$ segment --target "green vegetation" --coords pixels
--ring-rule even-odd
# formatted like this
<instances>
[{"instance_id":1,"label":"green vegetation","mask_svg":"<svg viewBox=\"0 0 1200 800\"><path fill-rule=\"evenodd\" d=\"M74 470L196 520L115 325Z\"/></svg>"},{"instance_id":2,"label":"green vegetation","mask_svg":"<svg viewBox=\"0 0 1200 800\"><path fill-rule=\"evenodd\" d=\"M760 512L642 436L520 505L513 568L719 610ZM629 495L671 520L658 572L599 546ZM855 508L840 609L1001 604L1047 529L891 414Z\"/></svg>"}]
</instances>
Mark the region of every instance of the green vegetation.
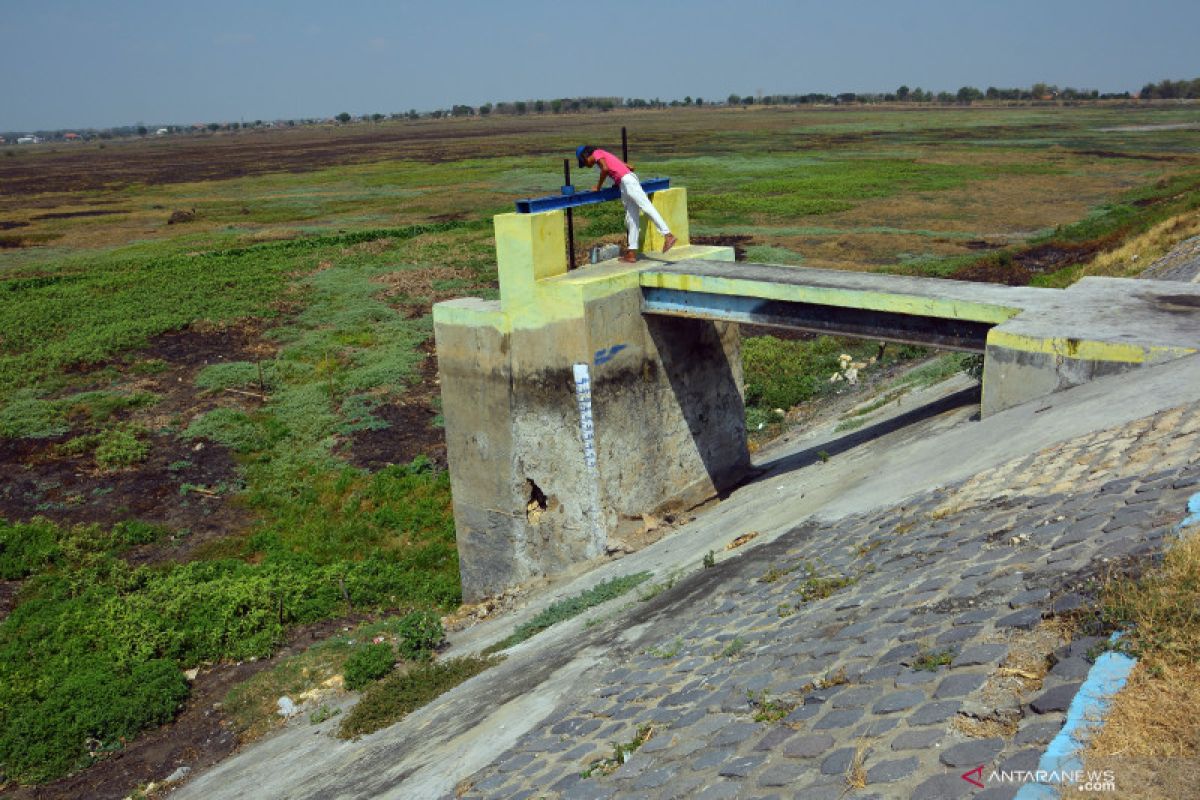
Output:
<instances>
[{"instance_id":1,"label":"green vegetation","mask_svg":"<svg viewBox=\"0 0 1200 800\"><path fill-rule=\"evenodd\" d=\"M397 623L396 632L398 639L397 647L401 657L410 660L429 660L434 650L443 643L445 636L441 621L437 614L427 609L421 609L404 616Z\"/></svg>"},{"instance_id":2,"label":"green vegetation","mask_svg":"<svg viewBox=\"0 0 1200 800\"><path fill-rule=\"evenodd\" d=\"M462 657L443 662L421 663L404 670L396 671L369 687L359 702L344 718L337 734L342 738L351 738L373 732L399 721L408 714L466 680L500 662L500 658Z\"/></svg>"},{"instance_id":3,"label":"green vegetation","mask_svg":"<svg viewBox=\"0 0 1200 800\"><path fill-rule=\"evenodd\" d=\"M140 392L128 394L110 391L91 391L51 400L39 399L27 390L14 393L11 400L0 408L0 438L48 438L61 435L71 429L72 424L99 425L108 421L121 412L151 406L160 399L152 393Z\"/></svg>"},{"instance_id":4,"label":"green vegetation","mask_svg":"<svg viewBox=\"0 0 1200 800\"><path fill-rule=\"evenodd\" d=\"M135 520L126 521L107 529L97 524L80 525L64 528L44 518L38 517L26 523L11 523L0 518L0 580L17 580L57 565L81 567L93 561L122 553L131 547L152 543L170 534L167 529Z\"/></svg>"},{"instance_id":5,"label":"green vegetation","mask_svg":"<svg viewBox=\"0 0 1200 800\"><path fill-rule=\"evenodd\" d=\"M781 340L769 335L747 339L743 344L743 362L747 405L770 409L779 408L786 409L837 388L829 379L838 369L840 353L848 353L855 357L870 357L878 346L859 340L840 340L834 337L822 336L809 340Z\"/></svg>"},{"instance_id":6,"label":"green vegetation","mask_svg":"<svg viewBox=\"0 0 1200 800\"><path fill-rule=\"evenodd\" d=\"M395 664L396 656L393 646L389 642L369 643L352 653L346 661L344 668L345 687L355 692L390 672Z\"/></svg>"},{"instance_id":7,"label":"green vegetation","mask_svg":"<svg viewBox=\"0 0 1200 800\"><path fill-rule=\"evenodd\" d=\"M810 602L827 598L838 590L854 584L855 580L852 576L820 576L813 573L808 576L796 590L800 597L802 603Z\"/></svg>"},{"instance_id":8,"label":"green vegetation","mask_svg":"<svg viewBox=\"0 0 1200 800\"><path fill-rule=\"evenodd\" d=\"M658 647L648 649L646 654L665 660L674 659L679 653L683 644L682 638L677 636L668 643Z\"/></svg>"},{"instance_id":9,"label":"green vegetation","mask_svg":"<svg viewBox=\"0 0 1200 800\"><path fill-rule=\"evenodd\" d=\"M341 713L341 708L332 708L326 705L322 705L308 716L310 725L318 725L336 716Z\"/></svg>"},{"instance_id":10,"label":"green vegetation","mask_svg":"<svg viewBox=\"0 0 1200 800\"><path fill-rule=\"evenodd\" d=\"M409 614L401 617L386 617L374 622L366 623L318 642L300 653L283 659L230 690L224 699L223 705L242 741L248 741L259 737L281 722L276 705L279 696L299 697L328 690L347 669L347 662L363 650L381 644L389 647L401 641ZM395 661L394 656L389 656L388 664L389 672Z\"/></svg>"},{"instance_id":11,"label":"green vegetation","mask_svg":"<svg viewBox=\"0 0 1200 800\"><path fill-rule=\"evenodd\" d=\"M65 526L43 519L0 524L0 577L23 581L16 610L0 624L0 773L19 781L44 781L101 758L141 731L170 717L188 691L181 670L221 659L264 657L277 650L293 626L369 610L414 612L333 640L261 673L225 703L245 736L274 721L274 698L302 693L341 673L350 657L379 635L396 647L402 663L369 689L350 736L394 717L488 662L431 663L425 660L442 637L436 614L459 603L459 590L448 478L425 459L372 471L350 466L347 446L358 433L387 427L384 404L401 402L416 383L432 329L427 306L450 293L496 297L490 214L509 209L512 197L557 192L562 132L532 134L496 107L496 115L477 121L497 136L412 142L398 152L365 151L362 163L330 165L316 146L307 173L267 164L261 174L182 184L117 186L38 197L63 209L118 201L124 213L98 219L30 218L22 196L0 203L0 220L25 222L0 251L0 438L46 439L45 458L89 458L106 482L91 491L99 497L137 464L139 477L154 466L159 447L217 442L235 451L239 475L211 488L183 483L177 500L244 504L254 519L251 528L202 545L189 563L134 568L121 559L129 548L162 540L170 532L114 516L104 526ZM669 132L670 158L650 144L638 156L639 173L667 175L690 190L693 236L735 237L753 261L939 275L986 267L991 277L1062 286L1083 273L1079 264L1041 275L1024 267L1024 247L1068 245L1084 253L1198 208L1200 172L1193 131L1166 129L1125 133L1116 128L1192 122L1189 108L927 108L917 116L869 109L680 110L638 118L647 143ZM745 341L748 427L772 431L794 405L851 387L829 381L843 352L865 362L876 345L824 338L796 342L765 338ZM208 413L196 416L144 389L180 365L175 354L141 351L160 334L190 328L195 333L254 330L271 345L201 368L190 388ZM611 205L576 211L578 244L620 237L622 215ZM914 371L911 386L971 367L950 355ZM611 116L578 117L579 134L602 144L614 134ZM814 599L849 578L811 573L803 583ZM173 457L166 473L184 479L203 456ZM536 621L550 625L588 607L582 600ZM188 225L165 226L171 208L196 211ZM916 358L925 351L898 348L891 358ZM518 133L531 156L511 156ZM642 591L647 600L670 581Z\"/></svg>"},{"instance_id":12,"label":"green vegetation","mask_svg":"<svg viewBox=\"0 0 1200 800\"><path fill-rule=\"evenodd\" d=\"M982 356L974 354L948 353L914 369L900 379L899 384L921 388L928 387L949 379L960 371L978 379L982 369Z\"/></svg>"},{"instance_id":13,"label":"green vegetation","mask_svg":"<svg viewBox=\"0 0 1200 800\"><path fill-rule=\"evenodd\" d=\"M390 468L375 474L358 491L345 487L345 513L364 517L360 530L374 532L402 530L421 536L405 527L423 514L440 521L427 544L394 551L351 537L325 548L323 553L298 554L268 532L252 538L246 544L262 554L258 564L229 558L134 569L108 553L111 541L126 542L131 534L114 529L73 563L58 554L70 535L38 524L33 544L21 547L9 558L8 541L24 540L25 531L6 529L5 571L20 575L62 561L62 566L29 579L17 608L0 625L0 723L9 734L0 739L0 762L9 775L25 781L41 781L86 764L101 751L85 747L90 738L110 748L147 726L171 718L187 685L163 680L201 662L268 656L284 639L288 625L311 622L355 608L382 608L433 603L449 608L459 601L452 528L445 518L449 499L446 477L419 466ZM388 505L370 515L357 510L377 497L398 496L414 499L419 508L395 510ZM133 685L154 674L151 694Z\"/></svg>"},{"instance_id":14,"label":"green vegetation","mask_svg":"<svg viewBox=\"0 0 1200 800\"><path fill-rule=\"evenodd\" d=\"M723 658L735 658L743 652L748 644L740 637L735 636L718 655Z\"/></svg>"},{"instance_id":15,"label":"green vegetation","mask_svg":"<svg viewBox=\"0 0 1200 800\"><path fill-rule=\"evenodd\" d=\"M485 655L501 651L530 638L553 625L574 617L593 607L620 596L638 586L651 577L650 572L640 572L624 576L612 578L574 596L557 602L541 612L529 621L519 625L511 635L483 650Z\"/></svg>"},{"instance_id":16,"label":"green vegetation","mask_svg":"<svg viewBox=\"0 0 1200 800\"><path fill-rule=\"evenodd\" d=\"M123 426L109 429L102 433L95 446L94 455L97 466L103 470L109 471L133 465L145 459L149 452L149 445L138 434L142 432L132 426Z\"/></svg>"},{"instance_id":17,"label":"green vegetation","mask_svg":"<svg viewBox=\"0 0 1200 800\"><path fill-rule=\"evenodd\" d=\"M955 656L955 652L950 648L939 650L922 650L911 666L914 670L935 672L941 666L948 666L953 660Z\"/></svg>"},{"instance_id":18,"label":"green vegetation","mask_svg":"<svg viewBox=\"0 0 1200 800\"><path fill-rule=\"evenodd\" d=\"M924 348L909 346L889 346L883 350L883 361L876 360L881 348L877 342L825 336L801 340L783 340L769 335L745 339L742 346L743 366L745 378L746 418L748 430L758 430L781 421L777 411L785 411L799 404L839 392L857 391L862 383L852 384L841 378L846 363L866 364L872 370L887 364L919 358L928 353ZM843 354L851 357L849 362L840 359ZM926 379L923 373L911 382ZM954 353L950 358L959 359L964 357Z\"/></svg>"},{"instance_id":19,"label":"green vegetation","mask_svg":"<svg viewBox=\"0 0 1200 800\"><path fill-rule=\"evenodd\" d=\"M773 723L782 720L795 708L795 704L782 700L770 698L765 689L760 692L747 691L747 699L754 710L753 719L757 722Z\"/></svg>"},{"instance_id":20,"label":"green vegetation","mask_svg":"<svg viewBox=\"0 0 1200 800\"><path fill-rule=\"evenodd\" d=\"M785 567L783 568L772 566L759 578L759 582L766 583L773 583L788 575L795 567Z\"/></svg>"},{"instance_id":21,"label":"green vegetation","mask_svg":"<svg viewBox=\"0 0 1200 800\"><path fill-rule=\"evenodd\" d=\"M828 214L851 209L860 201L888 197L903 192L940 191L960 186L970 180L978 180L986 176L987 172L975 166L938 164L900 158L882 159L831 159L814 161L811 157L799 156L789 160L777 174L767 177L752 177L737 174L728 168L713 167L726 180L691 200L690 206L699 222L707 224L727 224L754 214L766 219L793 220L804 216ZM685 166L682 170L685 174L692 171Z\"/></svg>"},{"instance_id":22,"label":"green vegetation","mask_svg":"<svg viewBox=\"0 0 1200 800\"><path fill-rule=\"evenodd\" d=\"M638 728L630 742L622 743L613 742L613 756L599 759L590 764L581 774L583 778L587 778L599 775L606 775L614 771L627 761L629 757L652 737L655 729L649 724L644 724Z\"/></svg>"},{"instance_id":23,"label":"green vegetation","mask_svg":"<svg viewBox=\"0 0 1200 800\"><path fill-rule=\"evenodd\" d=\"M399 240L464 227L463 223L443 223L402 228L371 230L331 236L319 236L195 254L139 256L109 259L98 265L93 258L68 259L52 276L7 280L0 284L0 338L6 345L0 356L0 401L19 389L47 380L67 366L95 363L116 353L144 345L151 336L202 320L219 323L253 315L273 318L272 301L282 295L297 261L311 261L312 254L368 241Z\"/></svg>"}]
</instances>

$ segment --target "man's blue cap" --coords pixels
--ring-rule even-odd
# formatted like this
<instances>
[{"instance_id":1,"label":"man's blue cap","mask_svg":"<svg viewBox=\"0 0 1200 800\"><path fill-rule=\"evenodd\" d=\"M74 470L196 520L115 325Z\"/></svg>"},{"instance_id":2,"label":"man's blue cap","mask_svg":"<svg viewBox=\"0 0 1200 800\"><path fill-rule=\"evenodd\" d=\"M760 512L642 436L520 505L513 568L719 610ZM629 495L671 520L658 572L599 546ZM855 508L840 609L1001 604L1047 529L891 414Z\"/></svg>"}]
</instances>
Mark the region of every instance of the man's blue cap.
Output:
<instances>
[{"instance_id":1,"label":"man's blue cap","mask_svg":"<svg viewBox=\"0 0 1200 800\"><path fill-rule=\"evenodd\" d=\"M583 168L587 166L584 157L584 152L588 145L580 145L576 150L577 161L580 168Z\"/></svg>"}]
</instances>

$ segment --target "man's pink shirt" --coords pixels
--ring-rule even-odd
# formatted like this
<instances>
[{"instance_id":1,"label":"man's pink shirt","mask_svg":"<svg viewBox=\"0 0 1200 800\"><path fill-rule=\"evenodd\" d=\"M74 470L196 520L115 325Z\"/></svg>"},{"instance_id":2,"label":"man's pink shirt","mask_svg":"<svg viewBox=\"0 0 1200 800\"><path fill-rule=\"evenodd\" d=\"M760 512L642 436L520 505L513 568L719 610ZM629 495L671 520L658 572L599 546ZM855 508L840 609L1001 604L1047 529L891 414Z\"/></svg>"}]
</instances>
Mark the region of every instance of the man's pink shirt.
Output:
<instances>
[{"instance_id":1,"label":"man's pink shirt","mask_svg":"<svg viewBox=\"0 0 1200 800\"><path fill-rule=\"evenodd\" d=\"M622 161L614 155L606 151L599 149L594 149L593 154L597 164L605 172L618 184L625 175L631 174L632 170Z\"/></svg>"}]
</instances>

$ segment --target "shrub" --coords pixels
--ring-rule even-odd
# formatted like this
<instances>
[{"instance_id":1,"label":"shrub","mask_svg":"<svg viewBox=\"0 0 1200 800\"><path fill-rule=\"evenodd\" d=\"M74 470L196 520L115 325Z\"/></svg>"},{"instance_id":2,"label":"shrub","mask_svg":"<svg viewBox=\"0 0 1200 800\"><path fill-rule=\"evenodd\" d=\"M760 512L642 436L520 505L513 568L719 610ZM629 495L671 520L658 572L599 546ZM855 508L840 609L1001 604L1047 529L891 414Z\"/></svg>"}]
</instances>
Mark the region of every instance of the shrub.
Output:
<instances>
[{"instance_id":1,"label":"shrub","mask_svg":"<svg viewBox=\"0 0 1200 800\"><path fill-rule=\"evenodd\" d=\"M107 430L101 434L96 446L94 455L98 468L107 471L114 470L144 461L149 452L149 445L137 437L137 431L128 425Z\"/></svg>"},{"instance_id":2,"label":"shrub","mask_svg":"<svg viewBox=\"0 0 1200 800\"><path fill-rule=\"evenodd\" d=\"M0 580L18 580L40 570L56 560L60 554L58 543L58 527L48 520L39 517L28 523L10 523L0 518Z\"/></svg>"},{"instance_id":3,"label":"shrub","mask_svg":"<svg viewBox=\"0 0 1200 800\"><path fill-rule=\"evenodd\" d=\"M194 420L183 433L187 439L206 438L226 446L238 453L250 453L267 449L279 438L281 432L273 430L245 413L227 408L218 408Z\"/></svg>"},{"instance_id":4,"label":"shrub","mask_svg":"<svg viewBox=\"0 0 1200 800\"><path fill-rule=\"evenodd\" d=\"M398 648L402 657L409 660L428 659L444 639L444 631L439 617L435 612L428 610L419 610L411 613L400 619L397 624L397 631L399 638Z\"/></svg>"},{"instance_id":5,"label":"shrub","mask_svg":"<svg viewBox=\"0 0 1200 800\"><path fill-rule=\"evenodd\" d=\"M5 690L0 715L0 771L22 782L44 781L89 764L99 755L118 748L144 728L170 720L187 694L188 686L176 663L163 658L126 666L102 653L80 652L67 664L42 674L39 682Z\"/></svg>"},{"instance_id":6,"label":"shrub","mask_svg":"<svg viewBox=\"0 0 1200 800\"><path fill-rule=\"evenodd\" d=\"M54 403L28 397L23 397L10 402L0 410L0 438L48 438L64 434L69 428L60 409Z\"/></svg>"},{"instance_id":7,"label":"shrub","mask_svg":"<svg viewBox=\"0 0 1200 800\"><path fill-rule=\"evenodd\" d=\"M369 644L354 651L347 660L344 667L345 688L356 691L389 673L395 664L395 654L390 643Z\"/></svg>"},{"instance_id":8,"label":"shrub","mask_svg":"<svg viewBox=\"0 0 1200 800\"><path fill-rule=\"evenodd\" d=\"M53 565L64 563L77 565L96 558L118 553L129 547L157 541L170 533L167 528L133 520L118 523L107 531L97 524L81 524L65 529L42 517L36 517L30 521L13 523L0 518L0 580L19 580Z\"/></svg>"}]
</instances>

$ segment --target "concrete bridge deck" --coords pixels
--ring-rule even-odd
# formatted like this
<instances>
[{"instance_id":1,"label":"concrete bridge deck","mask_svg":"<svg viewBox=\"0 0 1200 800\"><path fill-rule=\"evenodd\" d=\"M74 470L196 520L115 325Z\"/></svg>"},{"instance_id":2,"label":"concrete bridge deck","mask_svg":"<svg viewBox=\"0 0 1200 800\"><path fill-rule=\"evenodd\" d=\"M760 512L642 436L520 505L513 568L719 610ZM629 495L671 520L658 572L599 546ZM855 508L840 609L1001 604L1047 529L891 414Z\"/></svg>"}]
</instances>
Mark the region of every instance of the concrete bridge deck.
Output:
<instances>
[{"instance_id":1,"label":"concrete bridge deck","mask_svg":"<svg viewBox=\"0 0 1200 800\"><path fill-rule=\"evenodd\" d=\"M686 259L645 268L639 276L645 314L782 327L839 335L856 336L986 353L983 411L987 414L1104 374L1171 360L1200 350L1200 285L1111 278L1085 278L1066 289L1050 289L796 267Z\"/></svg>"},{"instance_id":2,"label":"concrete bridge deck","mask_svg":"<svg viewBox=\"0 0 1200 800\"><path fill-rule=\"evenodd\" d=\"M1182 355L1200 348L1200 288L1186 284L1166 285L1135 280L1087 278L1064 290L748 263L734 263L691 259L645 268L640 275L645 313L796 328L833 334L888 339L983 352L988 343L1001 343L1013 349L1111 361L1138 363Z\"/></svg>"}]
</instances>

